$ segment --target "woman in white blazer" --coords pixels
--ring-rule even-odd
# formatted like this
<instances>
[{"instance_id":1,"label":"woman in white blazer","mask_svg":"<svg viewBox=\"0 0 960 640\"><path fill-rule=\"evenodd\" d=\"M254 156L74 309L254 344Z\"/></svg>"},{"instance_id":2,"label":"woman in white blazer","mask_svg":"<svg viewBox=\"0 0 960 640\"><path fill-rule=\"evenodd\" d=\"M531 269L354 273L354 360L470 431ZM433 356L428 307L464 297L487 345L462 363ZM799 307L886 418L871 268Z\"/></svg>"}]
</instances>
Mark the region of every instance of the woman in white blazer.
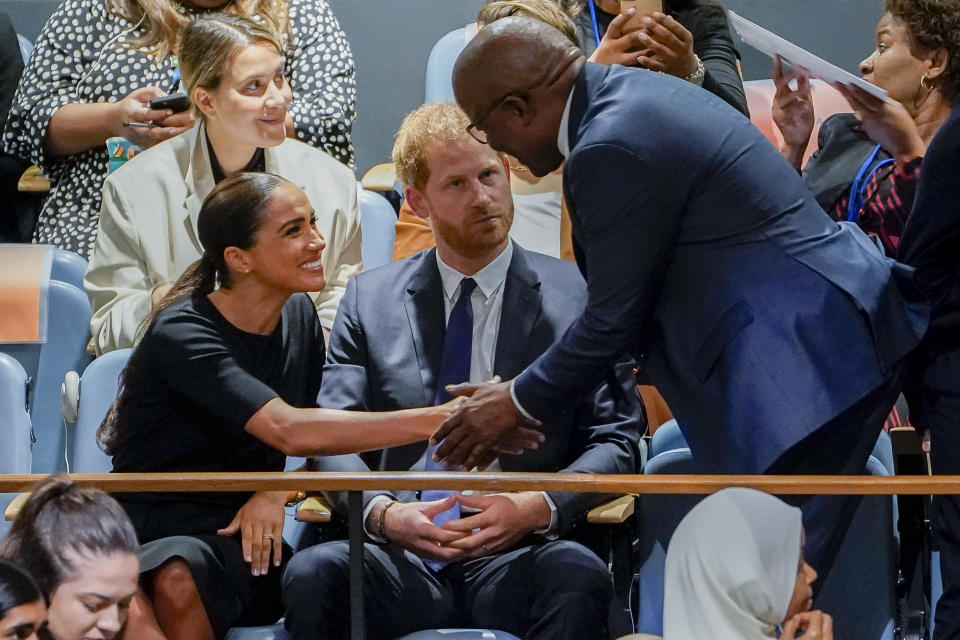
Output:
<instances>
[{"instance_id":1,"label":"woman in white blazer","mask_svg":"<svg viewBox=\"0 0 960 640\"><path fill-rule=\"evenodd\" d=\"M312 296L323 328L329 332L348 279L362 269L360 219L355 176L349 169L321 151L286 136L284 121L291 99L291 88L284 77L280 43L272 33L251 20L226 13L196 21L187 27L182 38L179 62L185 87L201 119L193 129L144 151L105 179L96 245L84 283L93 309L91 330L97 354L133 346L144 321L172 284L203 253L196 231L197 215L203 200L219 180L239 171L264 171L281 176L302 188L315 210L318 228L328 244L322 259L328 285Z\"/></svg>"}]
</instances>

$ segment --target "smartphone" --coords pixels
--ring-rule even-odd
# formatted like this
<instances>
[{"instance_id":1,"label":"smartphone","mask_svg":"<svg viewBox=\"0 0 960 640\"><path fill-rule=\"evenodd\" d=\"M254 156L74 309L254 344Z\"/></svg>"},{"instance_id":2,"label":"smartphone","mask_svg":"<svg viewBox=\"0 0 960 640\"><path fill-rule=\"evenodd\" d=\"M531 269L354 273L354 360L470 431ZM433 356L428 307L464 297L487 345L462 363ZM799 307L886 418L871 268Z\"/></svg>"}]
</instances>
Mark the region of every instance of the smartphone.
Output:
<instances>
[{"instance_id":1,"label":"smartphone","mask_svg":"<svg viewBox=\"0 0 960 640\"><path fill-rule=\"evenodd\" d=\"M180 92L151 99L148 104L150 109L158 110L169 109L176 113L186 111L190 106L190 102L186 93Z\"/></svg>"},{"instance_id":2,"label":"smartphone","mask_svg":"<svg viewBox=\"0 0 960 640\"><path fill-rule=\"evenodd\" d=\"M624 13L631 8L635 9L635 14L624 26L622 30L624 34L639 30L642 26L642 19L647 16L658 11L663 12L662 0L620 0L620 14Z\"/></svg>"}]
</instances>

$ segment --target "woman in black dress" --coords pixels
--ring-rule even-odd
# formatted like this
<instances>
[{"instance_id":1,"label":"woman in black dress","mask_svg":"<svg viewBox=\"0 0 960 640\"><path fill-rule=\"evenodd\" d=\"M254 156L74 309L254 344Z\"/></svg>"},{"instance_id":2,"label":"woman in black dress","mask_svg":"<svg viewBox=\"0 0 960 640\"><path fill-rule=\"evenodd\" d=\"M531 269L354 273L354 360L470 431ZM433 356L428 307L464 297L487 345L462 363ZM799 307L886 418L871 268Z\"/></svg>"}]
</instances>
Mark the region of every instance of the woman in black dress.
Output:
<instances>
[{"instance_id":1,"label":"woman in black dress","mask_svg":"<svg viewBox=\"0 0 960 640\"><path fill-rule=\"evenodd\" d=\"M304 292L322 289L325 281L320 257L326 242L316 230L313 209L302 190L281 177L264 173L239 173L220 182L205 200L198 219L199 240L205 249L201 261L180 279L156 312L122 376L120 395L98 434L117 472L180 471L282 471L287 455L328 455L377 449L426 439L452 409L451 405L385 413L356 413L315 408L325 348L316 311ZM125 494L120 498L140 537L143 593L135 601L130 620L131 638L222 638L230 627L271 623L281 616L279 568L290 549L282 549L284 506L297 492L246 493Z\"/></svg>"}]
</instances>

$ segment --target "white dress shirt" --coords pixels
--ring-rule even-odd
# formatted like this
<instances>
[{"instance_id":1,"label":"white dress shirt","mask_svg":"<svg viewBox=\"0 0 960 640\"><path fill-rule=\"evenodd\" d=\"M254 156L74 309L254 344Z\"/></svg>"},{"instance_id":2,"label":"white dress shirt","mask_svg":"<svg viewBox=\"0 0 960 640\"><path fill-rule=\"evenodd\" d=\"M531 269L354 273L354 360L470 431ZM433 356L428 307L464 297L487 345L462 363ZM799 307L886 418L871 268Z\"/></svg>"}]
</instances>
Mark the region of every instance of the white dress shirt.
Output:
<instances>
[{"instance_id":1,"label":"white dress shirt","mask_svg":"<svg viewBox=\"0 0 960 640\"><path fill-rule=\"evenodd\" d=\"M570 153L569 136L569 123L571 106L574 87L572 87L567 98L558 131L557 142L558 150L565 160ZM510 382L509 389L510 397L518 411L529 420L537 419L529 413L521 404L516 395L513 381Z\"/></svg>"},{"instance_id":2,"label":"white dress shirt","mask_svg":"<svg viewBox=\"0 0 960 640\"><path fill-rule=\"evenodd\" d=\"M506 276L514 253L512 241L500 254L474 275L468 277L445 263L437 252L436 258L444 295L444 310L446 322L460 295L460 283L465 278L471 278L478 284L471 295L471 305L473 312L473 327L469 383L478 384L491 379L494 374L494 362L499 332ZM547 528L534 532L554 540L558 517L556 505L546 492L541 492L550 510L550 523ZM389 499L385 496L377 496L368 503L364 515L365 525L370 512L377 503ZM426 452L417 463L411 467L410 471L425 471ZM486 470L491 471L500 471L499 461L495 460ZM368 530L367 534L376 540L381 541Z\"/></svg>"}]
</instances>

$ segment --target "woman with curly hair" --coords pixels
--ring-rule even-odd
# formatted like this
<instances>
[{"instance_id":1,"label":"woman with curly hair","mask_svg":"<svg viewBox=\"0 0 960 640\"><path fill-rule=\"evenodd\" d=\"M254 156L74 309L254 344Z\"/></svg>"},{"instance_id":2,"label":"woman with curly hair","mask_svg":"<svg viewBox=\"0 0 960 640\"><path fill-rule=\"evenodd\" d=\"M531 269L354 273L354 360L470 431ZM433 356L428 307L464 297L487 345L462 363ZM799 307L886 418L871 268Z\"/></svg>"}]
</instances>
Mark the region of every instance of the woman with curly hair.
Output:
<instances>
[{"instance_id":1,"label":"woman with curly hair","mask_svg":"<svg viewBox=\"0 0 960 640\"><path fill-rule=\"evenodd\" d=\"M882 102L856 86L838 86L856 112L833 115L824 122L819 133L819 147L803 169L803 178L823 208L835 219L857 223L866 233L878 237L887 255L894 258L914 199L918 174L928 144L949 114L960 87L960 3L955 0L884 0L885 12L877 25L875 50L859 64L864 79L887 91L888 99ZM777 88L772 115L785 140L780 152L799 170L815 119L808 79L802 70L784 71L775 63L774 77ZM792 80L797 79L796 89L790 89Z\"/></svg>"},{"instance_id":2,"label":"woman with curly hair","mask_svg":"<svg viewBox=\"0 0 960 640\"><path fill-rule=\"evenodd\" d=\"M41 31L11 107L3 137L4 152L37 163L55 183L42 208L33 240L77 252L87 258L92 252L101 202L101 187L109 169L104 140L118 136L146 148L189 130L196 123L193 112L149 108L149 100L180 89L177 53L181 28L194 18L216 10L252 17L277 34L283 43L284 74L293 89L293 100L285 121L287 134L315 146L348 165L354 161L350 136L355 101L354 62L346 38L325 0L65 0ZM131 126L127 123L147 123L152 126Z\"/></svg>"}]
</instances>

